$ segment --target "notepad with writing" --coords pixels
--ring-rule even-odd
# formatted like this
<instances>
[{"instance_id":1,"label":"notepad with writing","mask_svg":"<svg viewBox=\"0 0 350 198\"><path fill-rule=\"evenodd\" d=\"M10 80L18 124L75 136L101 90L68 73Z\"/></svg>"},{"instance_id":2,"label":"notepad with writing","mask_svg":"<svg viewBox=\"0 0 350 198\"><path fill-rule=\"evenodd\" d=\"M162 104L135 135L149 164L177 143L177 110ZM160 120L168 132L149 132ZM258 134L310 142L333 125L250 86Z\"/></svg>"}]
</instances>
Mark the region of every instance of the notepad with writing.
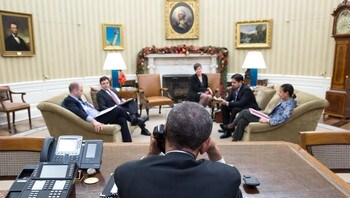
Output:
<instances>
[{"instance_id":1,"label":"notepad with writing","mask_svg":"<svg viewBox=\"0 0 350 198\"><path fill-rule=\"evenodd\" d=\"M113 172L110 176L108 181L101 194L100 193L100 198L119 198L118 193L118 188L115 183L114 180L114 176Z\"/></svg>"},{"instance_id":2,"label":"notepad with writing","mask_svg":"<svg viewBox=\"0 0 350 198\"><path fill-rule=\"evenodd\" d=\"M263 113L252 108L249 108L250 113L253 115L257 116L257 117L266 119L270 119L269 116Z\"/></svg>"}]
</instances>

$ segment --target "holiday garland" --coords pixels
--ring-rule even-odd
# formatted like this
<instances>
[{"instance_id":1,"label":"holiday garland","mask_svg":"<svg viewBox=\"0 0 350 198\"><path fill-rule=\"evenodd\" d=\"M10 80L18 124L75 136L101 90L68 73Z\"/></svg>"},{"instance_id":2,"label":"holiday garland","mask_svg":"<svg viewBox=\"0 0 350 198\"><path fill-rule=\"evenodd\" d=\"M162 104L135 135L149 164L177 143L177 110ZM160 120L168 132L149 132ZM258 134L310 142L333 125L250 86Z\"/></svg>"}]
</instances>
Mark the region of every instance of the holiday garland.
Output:
<instances>
[{"instance_id":1,"label":"holiday garland","mask_svg":"<svg viewBox=\"0 0 350 198\"><path fill-rule=\"evenodd\" d=\"M138 54L137 59L137 74L141 74L145 73L145 70L147 63L146 63L148 60L146 56L150 54L186 54L184 55L193 54L199 54L203 55L204 54L217 55L217 66L218 64L217 72L222 74L221 75L221 79L220 88L222 94L224 94L224 90L223 87L226 87L227 81L226 82L228 59L228 49L226 48L209 46L203 47L197 47L192 45L188 46L184 45L171 46L171 47L158 48L153 45L152 47L146 47L141 50Z\"/></svg>"}]
</instances>

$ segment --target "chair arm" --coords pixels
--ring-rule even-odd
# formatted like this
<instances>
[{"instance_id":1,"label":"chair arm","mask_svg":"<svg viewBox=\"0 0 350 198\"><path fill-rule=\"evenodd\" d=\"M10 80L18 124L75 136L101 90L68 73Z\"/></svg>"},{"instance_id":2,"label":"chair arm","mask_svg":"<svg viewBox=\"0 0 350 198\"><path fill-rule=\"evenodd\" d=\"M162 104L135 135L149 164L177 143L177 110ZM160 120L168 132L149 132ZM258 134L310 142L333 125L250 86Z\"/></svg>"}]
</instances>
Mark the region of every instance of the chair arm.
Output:
<instances>
[{"instance_id":1,"label":"chair arm","mask_svg":"<svg viewBox=\"0 0 350 198\"><path fill-rule=\"evenodd\" d=\"M142 104L148 103L148 101L146 97L143 89L139 88L138 90L140 102Z\"/></svg>"},{"instance_id":2,"label":"chair arm","mask_svg":"<svg viewBox=\"0 0 350 198\"><path fill-rule=\"evenodd\" d=\"M10 90L9 91L9 92L11 96L10 95L11 101L12 102L13 102L12 99L12 94L21 94L21 98L24 104L25 103L26 103L24 99L24 95L26 95L26 93L24 92L14 92Z\"/></svg>"},{"instance_id":3,"label":"chair arm","mask_svg":"<svg viewBox=\"0 0 350 198\"><path fill-rule=\"evenodd\" d=\"M163 95L171 99L172 99L172 95L171 97L169 91L168 93L168 88L165 88L161 87L160 89L163 93Z\"/></svg>"}]
</instances>

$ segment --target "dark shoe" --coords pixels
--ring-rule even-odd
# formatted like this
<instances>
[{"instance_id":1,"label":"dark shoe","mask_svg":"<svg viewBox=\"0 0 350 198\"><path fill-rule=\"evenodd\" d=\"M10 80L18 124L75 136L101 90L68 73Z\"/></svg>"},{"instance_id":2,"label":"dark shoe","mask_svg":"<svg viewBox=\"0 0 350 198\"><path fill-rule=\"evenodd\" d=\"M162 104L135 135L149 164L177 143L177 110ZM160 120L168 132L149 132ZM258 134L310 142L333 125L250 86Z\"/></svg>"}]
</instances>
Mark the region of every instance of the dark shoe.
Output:
<instances>
[{"instance_id":1,"label":"dark shoe","mask_svg":"<svg viewBox=\"0 0 350 198\"><path fill-rule=\"evenodd\" d=\"M141 116L143 117L138 117L137 120L138 120L138 124L143 124L147 121L149 120L149 116Z\"/></svg>"},{"instance_id":2,"label":"dark shoe","mask_svg":"<svg viewBox=\"0 0 350 198\"><path fill-rule=\"evenodd\" d=\"M226 130L218 129L219 134L220 133L224 133L225 131Z\"/></svg>"},{"instance_id":3,"label":"dark shoe","mask_svg":"<svg viewBox=\"0 0 350 198\"><path fill-rule=\"evenodd\" d=\"M231 137L231 133L229 131L225 131L223 135L220 136L220 139L223 139Z\"/></svg>"},{"instance_id":4,"label":"dark shoe","mask_svg":"<svg viewBox=\"0 0 350 198\"><path fill-rule=\"evenodd\" d=\"M141 134L146 136L150 136L152 134L145 128L141 130Z\"/></svg>"},{"instance_id":5,"label":"dark shoe","mask_svg":"<svg viewBox=\"0 0 350 198\"><path fill-rule=\"evenodd\" d=\"M229 130L228 126L224 124L220 124L221 129L225 131L228 131Z\"/></svg>"},{"instance_id":6,"label":"dark shoe","mask_svg":"<svg viewBox=\"0 0 350 198\"><path fill-rule=\"evenodd\" d=\"M236 142L239 141L234 138L232 138L232 142Z\"/></svg>"}]
</instances>

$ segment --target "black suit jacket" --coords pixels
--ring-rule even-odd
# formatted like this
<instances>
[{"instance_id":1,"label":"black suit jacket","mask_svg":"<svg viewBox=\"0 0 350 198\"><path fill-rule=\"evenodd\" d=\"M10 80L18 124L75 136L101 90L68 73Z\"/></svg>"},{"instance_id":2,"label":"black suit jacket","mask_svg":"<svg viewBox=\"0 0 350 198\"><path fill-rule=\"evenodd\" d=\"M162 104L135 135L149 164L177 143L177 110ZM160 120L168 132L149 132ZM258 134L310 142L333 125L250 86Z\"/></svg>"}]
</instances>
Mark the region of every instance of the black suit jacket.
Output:
<instances>
[{"instance_id":1,"label":"black suit jacket","mask_svg":"<svg viewBox=\"0 0 350 198\"><path fill-rule=\"evenodd\" d=\"M17 43L17 42L13 36L11 35L9 36L5 39L5 50L8 51L29 51L29 49L25 43L25 42L22 38L18 37L20 41L20 43Z\"/></svg>"},{"instance_id":2,"label":"black suit jacket","mask_svg":"<svg viewBox=\"0 0 350 198\"><path fill-rule=\"evenodd\" d=\"M99 110L103 110L113 106L116 104L112 97L104 90L102 89L97 93L97 97L99 108ZM115 89L111 89L111 91L117 95L120 100L121 100L121 98L119 94Z\"/></svg>"},{"instance_id":3,"label":"black suit jacket","mask_svg":"<svg viewBox=\"0 0 350 198\"><path fill-rule=\"evenodd\" d=\"M207 75L203 74L202 75L202 82L204 86L201 86L200 80L196 74L195 74L191 76L191 81L190 88L189 90L187 99L190 101L194 101L198 102L199 100L200 94L197 93L199 92L203 92L207 91L208 87L208 79Z\"/></svg>"},{"instance_id":4,"label":"black suit jacket","mask_svg":"<svg viewBox=\"0 0 350 198\"><path fill-rule=\"evenodd\" d=\"M162 156L160 155L148 157L141 160L132 161L121 165L115 171L114 177L118 188L118 193L121 198L172 198L194 198L192 197L211 198L215 197L222 198L232 198L241 196L241 192L239 188L241 181L241 177L239 171L234 167L224 164L203 159L199 160L195 160L192 156L184 153L173 152Z\"/></svg>"},{"instance_id":5,"label":"black suit jacket","mask_svg":"<svg viewBox=\"0 0 350 198\"><path fill-rule=\"evenodd\" d=\"M62 106L67 109L69 110L78 116L82 119L86 121L86 119L88 116L88 115L85 111L80 103L75 99L69 95L69 96L66 97L62 103Z\"/></svg>"},{"instance_id":6,"label":"black suit jacket","mask_svg":"<svg viewBox=\"0 0 350 198\"><path fill-rule=\"evenodd\" d=\"M229 102L229 105L228 105L230 108L237 107L244 109L249 108L253 108L257 110L261 110L260 109L257 103L254 95L252 89L251 91L250 87L243 83L238 93L238 95L236 101L234 100L236 95L235 94L235 90L232 90L230 94L224 99Z\"/></svg>"}]
</instances>

